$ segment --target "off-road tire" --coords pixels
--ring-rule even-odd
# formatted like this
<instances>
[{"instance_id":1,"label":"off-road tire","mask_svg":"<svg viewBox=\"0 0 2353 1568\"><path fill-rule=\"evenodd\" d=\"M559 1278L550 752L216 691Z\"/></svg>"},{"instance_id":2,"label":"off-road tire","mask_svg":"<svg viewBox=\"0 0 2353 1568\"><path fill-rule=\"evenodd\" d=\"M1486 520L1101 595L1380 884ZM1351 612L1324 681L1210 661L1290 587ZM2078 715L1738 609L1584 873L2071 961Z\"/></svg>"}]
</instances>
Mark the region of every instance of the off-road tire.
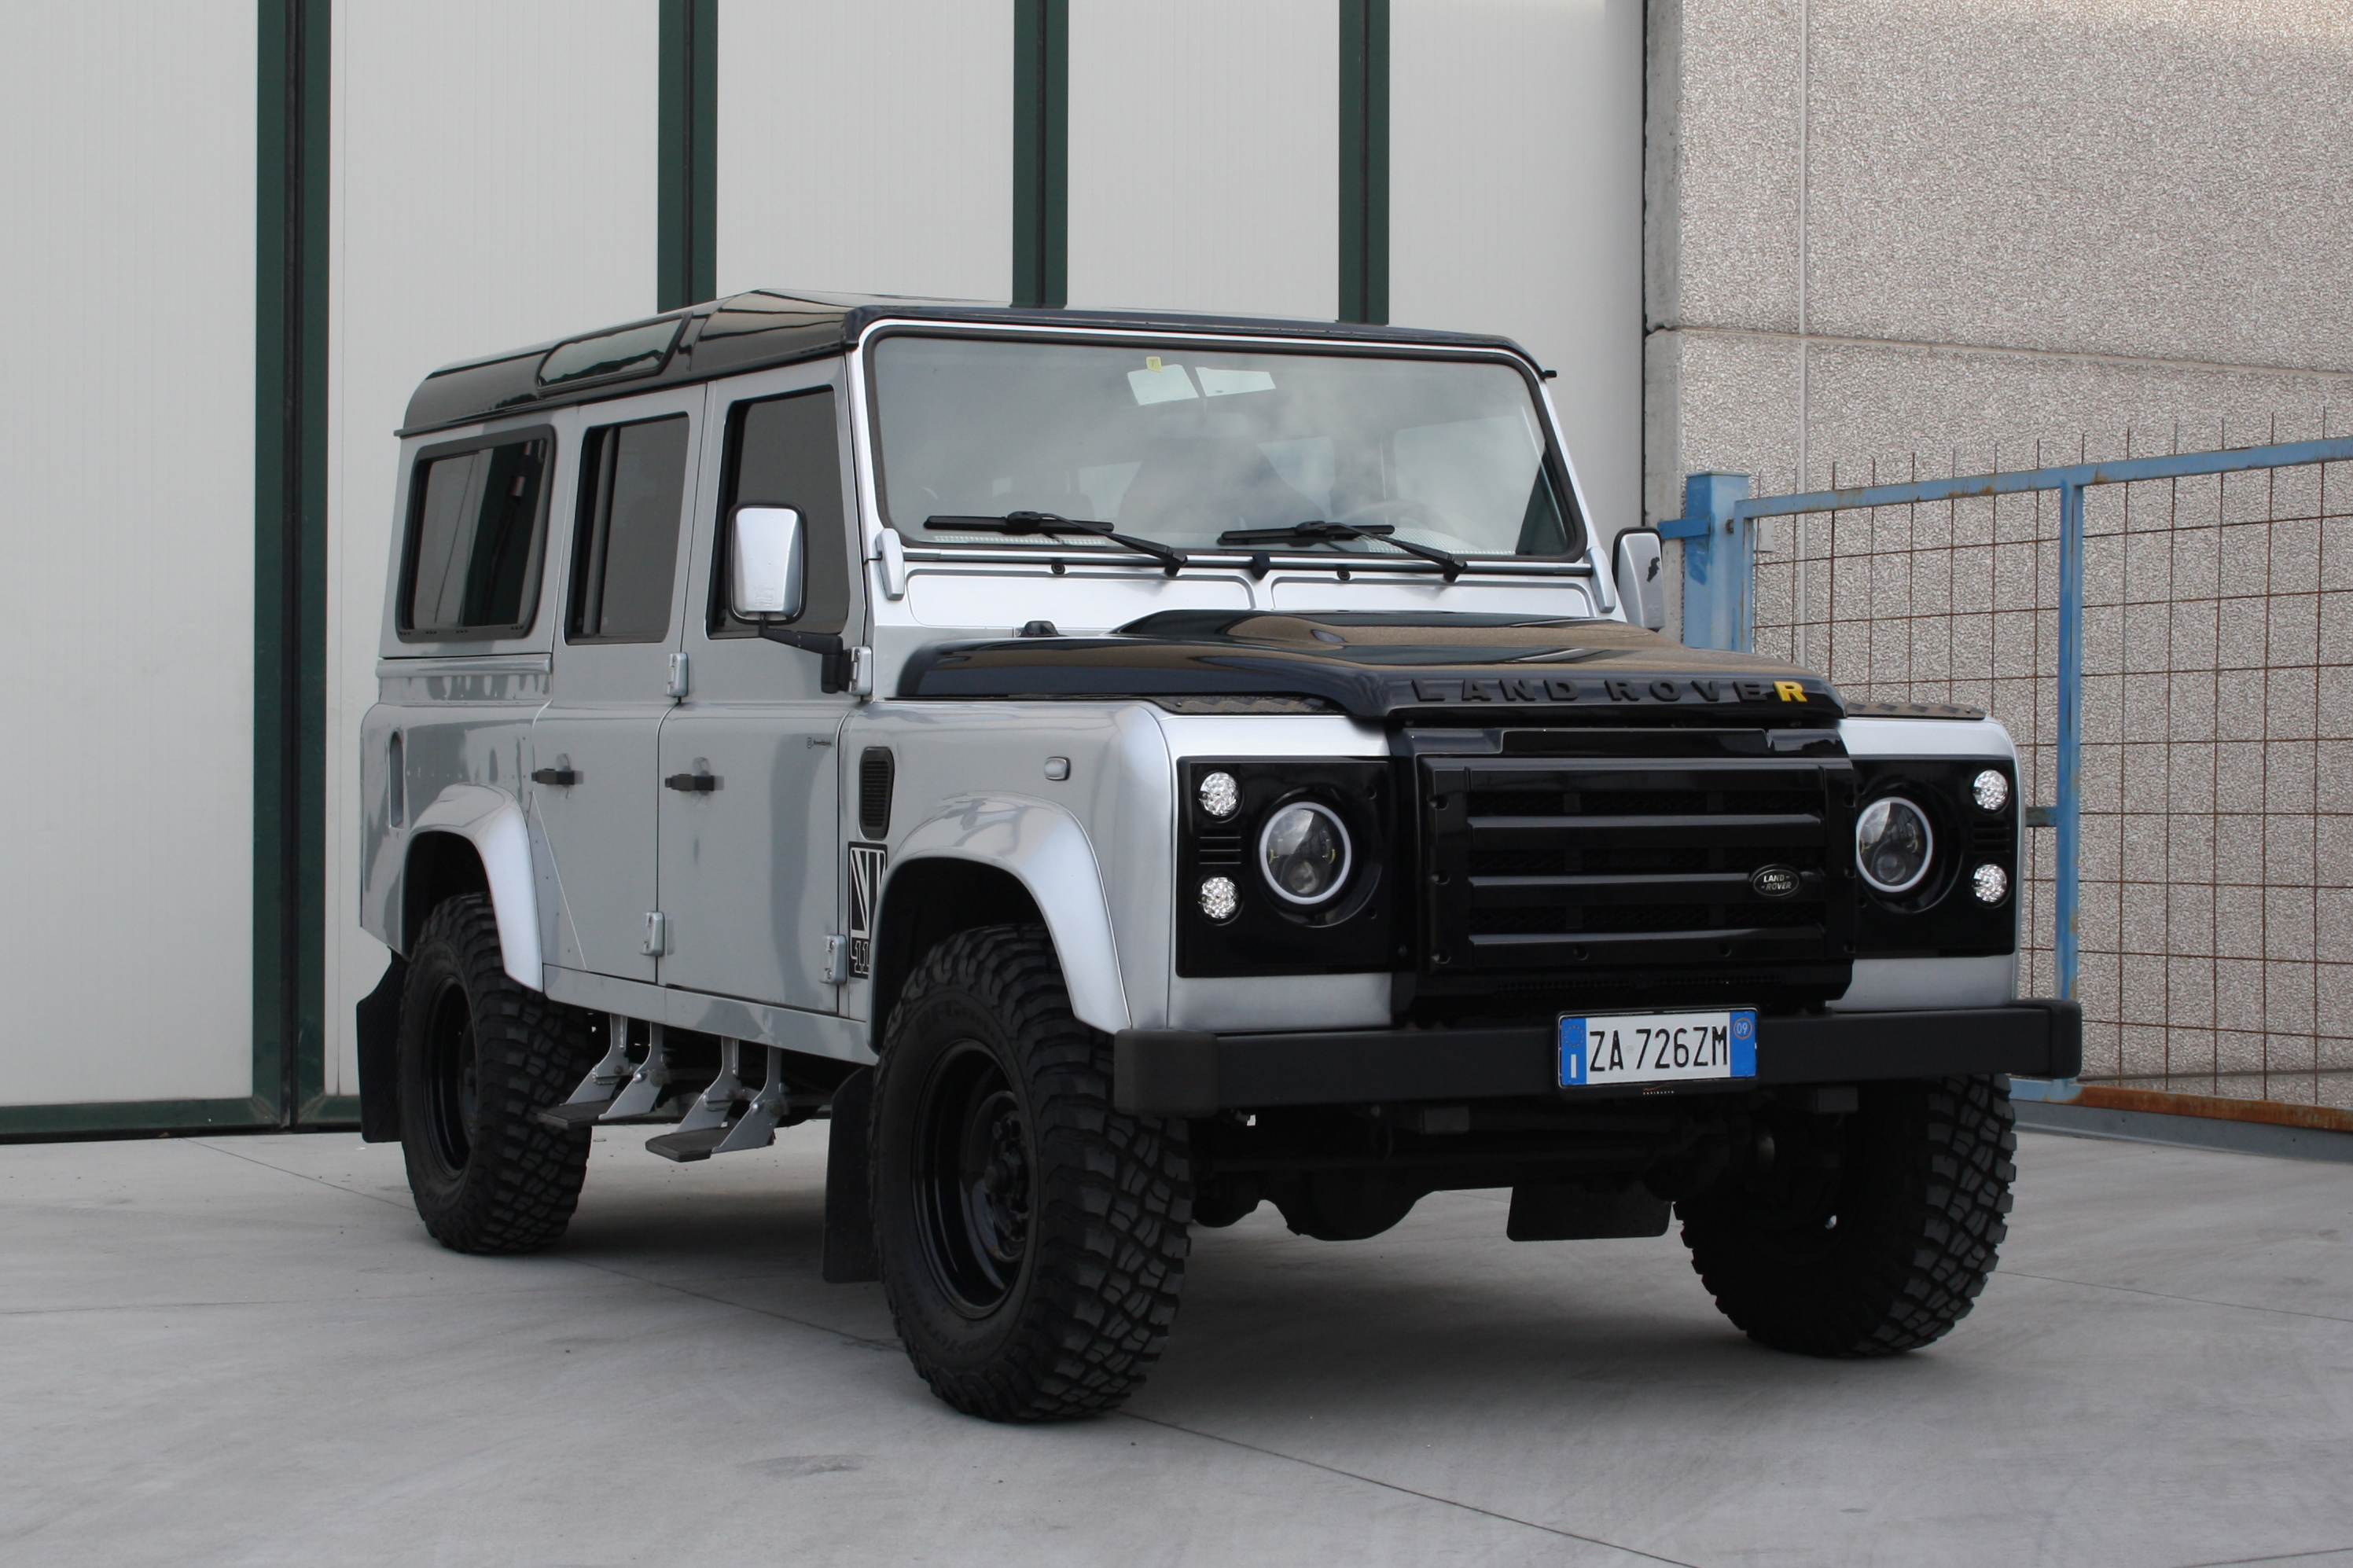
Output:
<instances>
[{"instance_id":1,"label":"off-road tire","mask_svg":"<svg viewBox=\"0 0 2353 1568\"><path fill-rule=\"evenodd\" d=\"M1006 1423L1065 1419L1113 1409L1140 1384L1161 1352L1176 1315L1188 1242L1191 1195L1187 1122L1122 1114L1113 1108L1111 1040L1072 1016L1061 972L1044 928L1029 925L971 929L943 940L918 964L889 1018L872 1097L869 1182L881 1279L897 1331L916 1370L944 1401L970 1415ZM978 1284L941 1258L955 1219L940 1217L944 1194L958 1185L937 1155L958 1094L969 1097L962 1149L972 1149L982 1100L992 1106L990 1181L1004 1175L992 1215L1018 1215L997 1229L966 1224L965 1236L1022 1234L1016 1262L1000 1254Z\"/></svg>"},{"instance_id":2,"label":"off-road tire","mask_svg":"<svg viewBox=\"0 0 2353 1568\"><path fill-rule=\"evenodd\" d=\"M494 912L487 897L472 893L444 900L427 919L413 953L402 997L397 1049L401 1137L413 1198L429 1234L445 1246L464 1253L512 1254L543 1249L561 1237L576 1205L591 1142L586 1129L562 1133L538 1123L533 1113L565 1098L586 1069L589 1044L584 1016L516 983L504 972ZM470 1054L473 1068L470 1094L459 1062Z\"/></svg>"},{"instance_id":3,"label":"off-road tire","mask_svg":"<svg viewBox=\"0 0 2353 1568\"><path fill-rule=\"evenodd\" d=\"M1858 1358L1900 1353L1935 1342L1968 1313L1995 1266L2011 1203L2016 1137L2006 1079L1979 1077L1867 1084L1861 1089L1861 1107L1812 1146L1837 1150L1840 1166L1828 1192L1792 1205L1785 1189L1769 1198L1757 1184L1732 1177L1678 1206L1694 1267L1723 1312L1753 1340L1774 1348L1822 1357Z\"/></svg>"}]
</instances>

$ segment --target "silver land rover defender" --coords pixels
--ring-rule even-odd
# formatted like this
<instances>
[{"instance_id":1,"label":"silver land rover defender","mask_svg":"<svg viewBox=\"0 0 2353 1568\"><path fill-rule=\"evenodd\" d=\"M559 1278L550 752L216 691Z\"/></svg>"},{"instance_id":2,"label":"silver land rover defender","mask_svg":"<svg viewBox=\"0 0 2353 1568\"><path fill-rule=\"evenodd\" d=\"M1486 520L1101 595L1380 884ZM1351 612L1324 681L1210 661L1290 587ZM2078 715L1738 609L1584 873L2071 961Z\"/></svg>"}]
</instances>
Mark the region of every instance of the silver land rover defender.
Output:
<instances>
[{"instance_id":1,"label":"silver land rover defender","mask_svg":"<svg viewBox=\"0 0 2353 1568\"><path fill-rule=\"evenodd\" d=\"M358 1016L365 1137L399 1142L429 1233L460 1252L522 1252L559 1239L581 1187L593 1126L653 1124L649 1151L682 1162L767 1145L777 1127L829 1115L825 1276L881 1281L915 1369L952 1405L996 1420L1058 1418L1111 1407L1145 1376L1175 1320L1192 1225L1228 1226L1266 1203L1306 1237L1372 1237L1435 1190L1509 1187L1513 1241L1662 1235L1674 1206L1699 1276L1730 1321L1764 1344L1830 1357L1887 1354L1931 1342L1970 1310L2003 1237L2014 1147L2005 1074L2069 1075L2081 1057L2075 1010L2013 996L2021 809L2011 740L1975 710L1856 705L1802 668L1661 637L1654 532L1598 547L1535 364L1507 340L1379 328L761 292L434 373L408 405L379 687L363 733L363 923L396 954Z\"/></svg>"}]
</instances>

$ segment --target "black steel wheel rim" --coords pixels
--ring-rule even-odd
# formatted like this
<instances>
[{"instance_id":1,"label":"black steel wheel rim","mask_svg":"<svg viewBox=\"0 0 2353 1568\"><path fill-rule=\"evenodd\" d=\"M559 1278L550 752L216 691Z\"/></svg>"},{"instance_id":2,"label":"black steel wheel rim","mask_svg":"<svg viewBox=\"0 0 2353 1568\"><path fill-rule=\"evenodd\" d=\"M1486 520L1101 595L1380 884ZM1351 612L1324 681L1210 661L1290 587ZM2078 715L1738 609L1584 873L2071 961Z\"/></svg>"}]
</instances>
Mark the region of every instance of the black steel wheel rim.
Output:
<instances>
[{"instance_id":1,"label":"black steel wheel rim","mask_svg":"<svg viewBox=\"0 0 2353 1568\"><path fill-rule=\"evenodd\" d=\"M993 1054L978 1042L965 1038L945 1050L926 1081L917 1109L913 1182L917 1223L926 1263L934 1281L959 1312L984 1317L1002 1304L1017 1284L1029 1245L1033 1203L1033 1174L1026 1120L1009 1080Z\"/></svg>"},{"instance_id":2,"label":"black steel wheel rim","mask_svg":"<svg viewBox=\"0 0 2353 1568\"><path fill-rule=\"evenodd\" d=\"M425 1097L428 1136L433 1152L443 1166L453 1174L463 1171L470 1155L470 1131L478 1110L479 1060L470 1000L462 984L453 977L441 984L428 1011L425 1043Z\"/></svg>"}]
</instances>

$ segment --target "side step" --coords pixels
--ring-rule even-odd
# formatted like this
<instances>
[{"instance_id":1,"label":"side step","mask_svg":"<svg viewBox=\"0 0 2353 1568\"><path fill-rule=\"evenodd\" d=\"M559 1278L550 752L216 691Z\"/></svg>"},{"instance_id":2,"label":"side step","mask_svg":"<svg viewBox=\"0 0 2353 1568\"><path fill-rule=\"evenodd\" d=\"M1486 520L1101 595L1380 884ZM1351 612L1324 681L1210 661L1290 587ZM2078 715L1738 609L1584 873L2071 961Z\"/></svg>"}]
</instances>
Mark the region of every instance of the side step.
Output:
<instances>
[{"instance_id":1,"label":"side step","mask_svg":"<svg viewBox=\"0 0 2353 1568\"><path fill-rule=\"evenodd\" d=\"M558 1131L568 1131L595 1124L613 1102L610 1099L590 1101L572 1101L542 1109L535 1113L535 1120L543 1125Z\"/></svg>"},{"instance_id":2,"label":"side step","mask_svg":"<svg viewBox=\"0 0 2353 1568\"><path fill-rule=\"evenodd\" d=\"M649 1139L645 1146L649 1152L678 1163L689 1163L709 1159L733 1130L728 1124L663 1134Z\"/></svg>"}]
</instances>

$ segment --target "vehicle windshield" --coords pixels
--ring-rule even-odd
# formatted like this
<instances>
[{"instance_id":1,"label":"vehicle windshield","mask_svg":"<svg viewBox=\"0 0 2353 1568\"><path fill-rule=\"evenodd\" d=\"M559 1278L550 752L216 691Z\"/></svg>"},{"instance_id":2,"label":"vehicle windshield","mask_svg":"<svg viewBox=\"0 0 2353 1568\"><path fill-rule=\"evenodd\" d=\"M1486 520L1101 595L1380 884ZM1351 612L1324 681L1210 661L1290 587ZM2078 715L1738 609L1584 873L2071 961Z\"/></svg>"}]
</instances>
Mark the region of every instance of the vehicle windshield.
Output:
<instances>
[{"instance_id":1,"label":"vehicle windshield","mask_svg":"<svg viewBox=\"0 0 2353 1568\"><path fill-rule=\"evenodd\" d=\"M1331 523L1292 539L1228 540L1221 547L1405 558L1381 541L1389 536L1460 555L1563 556L1582 542L1546 462L1543 426L1528 378L1505 363L1205 349L1176 344L1131 347L896 334L881 340L872 355L885 519L911 542L970 542L1052 549L1122 548L1097 535L926 528L929 518L982 520L1029 512L1090 523L1187 550L1218 549L1223 534Z\"/></svg>"}]
</instances>

